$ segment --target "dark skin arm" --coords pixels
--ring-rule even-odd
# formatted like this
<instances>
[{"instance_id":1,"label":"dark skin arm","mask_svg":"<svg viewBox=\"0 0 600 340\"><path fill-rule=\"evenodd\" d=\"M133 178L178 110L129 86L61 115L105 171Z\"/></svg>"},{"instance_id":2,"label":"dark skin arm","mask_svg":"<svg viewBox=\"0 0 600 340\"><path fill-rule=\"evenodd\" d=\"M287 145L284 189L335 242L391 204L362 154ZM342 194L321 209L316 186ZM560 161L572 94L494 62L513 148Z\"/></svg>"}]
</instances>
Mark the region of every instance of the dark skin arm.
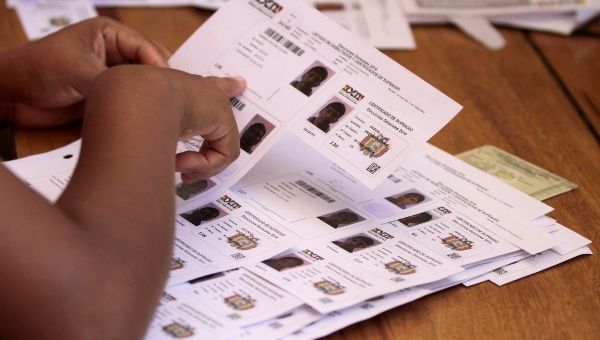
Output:
<instances>
[{"instance_id":1,"label":"dark skin arm","mask_svg":"<svg viewBox=\"0 0 600 340\"><path fill-rule=\"evenodd\" d=\"M75 102L86 99L80 160L67 188L54 206L24 185L4 168L0 166L0 215L4 217L0 225L2 237L0 243L0 338L75 339L134 339L142 337L149 322L166 279L173 240L174 188L173 172L178 168L187 169L190 178L208 177L221 170L239 154L239 135L227 98L243 91L244 82L227 78L204 78L173 70L148 66L118 66L86 82ZM200 151L175 158L175 144L180 137L193 134L203 136L208 142ZM38 102L25 100L19 94L22 89L4 87L4 93L12 93L15 103L46 110L44 99ZM6 69L4 65L15 65L14 54L2 54L0 58L0 73L24 71L16 67ZM39 109L38 114L49 113Z\"/></svg>"}]
</instances>

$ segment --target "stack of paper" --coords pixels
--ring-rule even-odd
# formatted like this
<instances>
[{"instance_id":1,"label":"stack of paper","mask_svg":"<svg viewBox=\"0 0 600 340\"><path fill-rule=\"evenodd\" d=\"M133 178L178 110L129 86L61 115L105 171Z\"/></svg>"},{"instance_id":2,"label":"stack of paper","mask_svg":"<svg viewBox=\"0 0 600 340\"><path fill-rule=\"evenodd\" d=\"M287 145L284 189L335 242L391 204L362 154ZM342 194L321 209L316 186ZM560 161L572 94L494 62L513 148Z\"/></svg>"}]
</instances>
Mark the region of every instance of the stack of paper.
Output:
<instances>
[{"instance_id":1,"label":"stack of paper","mask_svg":"<svg viewBox=\"0 0 600 340\"><path fill-rule=\"evenodd\" d=\"M411 23L418 24L454 23L466 33L491 48L499 48L504 46L504 39L490 24L503 25L532 30L536 30L568 35L600 13L600 1L596 0L400 0Z\"/></svg>"},{"instance_id":2,"label":"stack of paper","mask_svg":"<svg viewBox=\"0 0 600 340\"><path fill-rule=\"evenodd\" d=\"M180 337L235 339L316 338L437 291L461 284L469 285L487 280L501 285L589 252L590 241L546 216L552 208L483 171L425 142L462 108L458 104L302 2L290 0L234 0L220 10L183 45L169 62L172 66L196 74L221 76L242 75L249 82L246 92L231 100L240 133L241 157L223 172L208 180L176 185L176 237L169 281L146 338L153 339ZM8 163L12 170L50 200L56 199L68 181L75 164L79 147L78 142L57 151ZM199 137L179 144L179 151L196 150L203 141Z\"/></svg>"}]
</instances>

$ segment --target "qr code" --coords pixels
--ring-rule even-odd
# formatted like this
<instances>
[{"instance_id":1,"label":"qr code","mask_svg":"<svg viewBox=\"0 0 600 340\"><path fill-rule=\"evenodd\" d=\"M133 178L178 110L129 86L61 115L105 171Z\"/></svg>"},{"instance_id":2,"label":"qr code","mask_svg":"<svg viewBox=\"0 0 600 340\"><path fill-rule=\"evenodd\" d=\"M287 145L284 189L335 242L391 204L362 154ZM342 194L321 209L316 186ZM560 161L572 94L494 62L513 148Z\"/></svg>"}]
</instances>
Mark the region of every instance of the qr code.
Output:
<instances>
[{"instance_id":1,"label":"qr code","mask_svg":"<svg viewBox=\"0 0 600 340\"><path fill-rule=\"evenodd\" d=\"M334 302L329 298L327 297L322 297L324 298L320 298L319 301L322 303L326 304Z\"/></svg>"},{"instance_id":2,"label":"qr code","mask_svg":"<svg viewBox=\"0 0 600 340\"><path fill-rule=\"evenodd\" d=\"M231 254L231 257L236 260L240 260L245 258L245 255L241 253L238 252L238 253Z\"/></svg>"},{"instance_id":3,"label":"qr code","mask_svg":"<svg viewBox=\"0 0 600 340\"><path fill-rule=\"evenodd\" d=\"M232 313L234 314L230 314L226 316L231 320L237 320L241 318L241 316L237 313Z\"/></svg>"},{"instance_id":4,"label":"qr code","mask_svg":"<svg viewBox=\"0 0 600 340\"><path fill-rule=\"evenodd\" d=\"M507 272L503 267L499 267L501 268L498 268L492 271L498 275L502 275L507 273Z\"/></svg>"},{"instance_id":5,"label":"qr code","mask_svg":"<svg viewBox=\"0 0 600 340\"><path fill-rule=\"evenodd\" d=\"M461 258L461 255L460 255L456 253L451 253L446 256L449 257L451 259L457 259Z\"/></svg>"},{"instance_id":6,"label":"qr code","mask_svg":"<svg viewBox=\"0 0 600 340\"><path fill-rule=\"evenodd\" d=\"M372 162L366 169L369 173L374 174L381 169L381 166L376 163Z\"/></svg>"},{"instance_id":7,"label":"qr code","mask_svg":"<svg viewBox=\"0 0 600 340\"><path fill-rule=\"evenodd\" d=\"M396 283L404 281L404 279L400 277L395 277L391 278L391 281L396 282Z\"/></svg>"}]
</instances>

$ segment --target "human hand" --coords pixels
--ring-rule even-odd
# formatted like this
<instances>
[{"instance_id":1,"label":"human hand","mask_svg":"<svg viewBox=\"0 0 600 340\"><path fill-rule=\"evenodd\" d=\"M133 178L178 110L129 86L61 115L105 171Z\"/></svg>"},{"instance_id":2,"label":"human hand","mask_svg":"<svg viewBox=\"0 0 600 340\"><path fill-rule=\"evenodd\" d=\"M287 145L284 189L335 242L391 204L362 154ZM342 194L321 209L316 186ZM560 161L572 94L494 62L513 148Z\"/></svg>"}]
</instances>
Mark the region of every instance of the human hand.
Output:
<instances>
[{"instance_id":1,"label":"human hand","mask_svg":"<svg viewBox=\"0 0 600 340\"><path fill-rule=\"evenodd\" d=\"M238 77L232 78L206 77L194 76L196 85L188 94L193 105L192 109L189 113L189 120L186 128L181 135L182 139L197 135L203 136L204 142L198 152L187 151L176 155L176 170L181 173L183 183L190 183L202 179L209 178L222 170L239 156L240 150L240 140L238 128L229 103L229 98L239 95L246 87L245 79ZM198 96L198 93L203 93L203 96Z\"/></svg>"},{"instance_id":2,"label":"human hand","mask_svg":"<svg viewBox=\"0 0 600 340\"><path fill-rule=\"evenodd\" d=\"M113 67L96 78L86 101L86 118L84 122L84 145L87 138L91 140L97 138L96 144L116 143L112 149L128 145L127 140L145 141L136 143L136 154L158 153L165 155L174 150L174 142L194 136L200 136L205 140L198 151L183 152L175 156L175 169L182 174L182 180L187 183L200 179L205 179L216 174L238 157L240 151L238 127L231 109L229 98L240 94L246 87L245 81L240 78L203 77L172 69L137 65ZM160 143L162 151L143 151L151 141Z\"/></svg>"},{"instance_id":3,"label":"human hand","mask_svg":"<svg viewBox=\"0 0 600 340\"><path fill-rule=\"evenodd\" d=\"M166 60L171 56L167 48L145 37L138 32L114 20L102 16L81 22L39 40L18 48L10 53L13 59L12 64L20 66L16 75L20 85L17 98L13 103L13 112L10 120L14 125L28 127L43 127L60 125L80 118L83 111L82 101L86 97L90 84L97 75L108 67L121 64L137 63L167 67Z\"/></svg>"}]
</instances>

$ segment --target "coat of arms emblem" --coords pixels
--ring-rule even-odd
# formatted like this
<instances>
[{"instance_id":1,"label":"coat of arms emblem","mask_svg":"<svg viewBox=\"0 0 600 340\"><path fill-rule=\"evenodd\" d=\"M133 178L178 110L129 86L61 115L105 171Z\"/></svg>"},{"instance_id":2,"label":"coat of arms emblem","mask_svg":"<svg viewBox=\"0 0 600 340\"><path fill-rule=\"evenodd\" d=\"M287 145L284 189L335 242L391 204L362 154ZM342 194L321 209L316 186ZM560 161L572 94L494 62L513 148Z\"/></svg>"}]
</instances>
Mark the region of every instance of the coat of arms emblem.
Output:
<instances>
[{"instance_id":1,"label":"coat of arms emblem","mask_svg":"<svg viewBox=\"0 0 600 340\"><path fill-rule=\"evenodd\" d=\"M460 238L457 236L450 234L451 235L447 237L442 239L442 243L453 250L457 251L461 251L468 250L472 248L472 244L473 242L468 240L465 238Z\"/></svg>"},{"instance_id":2,"label":"coat of arms emblem","mask_svg":"<svg viewBox=\"0 0 600 340\"><path fill-rule=\"evenodd\" d=\"M402 275L407 275L412 274L416 272L416 265L413 265L407 262L403 262L398 260L395 260L385 264L385 268L389 270L391 272L395 274Z\"/></svg>"},{"instance_id":3,"label":"coat of arms emblem","mask_svg":"<svg viewBox=\"0 0 600 340\"><path fill-rule=\"evenodd\" d=\"M255 306L254 303L256 301L249 296L242 296L239 294L235 294L233 295L225 298L224 300L227 306L228 306L236 310L245 310L253 308Z\"/></svg>"},{"instance_id":4,"label":"coat of arms emblem","mask_svg":"<svg viewBox=\"0 0 600 340\"><path fill-rule=\"evenodd\" d=\"M368 156L370 158L376 158L381 156L387 152L390 148L389 142L389 138L382 135L381 134L377 135L367 132L367 136L364 137L359 143L360 151L362 151L364 155Z\"/></svg>"},{"instance_id":5,"label":"coat of arms emblem","mask_svg":"<svg viewBox=\"0 0 600 340\"><path fill-rule=\"evenodd\" d=\"M183 325L177 322L172 323L162 327L163 331L169 335L175 338L185 338L194 335L194 329L190 326Z\"/></svg>"},{"instance_id":6,"label":"coat of arms emblem","mask_svg":"<svg viewBox=\"0 0 600 340\"><path fill-rule=\"evenodd\" d=\"M341 284L327 280L322 280L324 281L320 281L313 284L315 288L325 294L330 295L336 295L344 293L344 288Z\"/></svg>"},{"instance_id":7,"label":"coat of arms emblem","mask_svg":"<svg viewBox=\"0 0 600 340\"><path fill-rule=\"evenodd\" d=\"M259 239L255 237L251 234L246 234L239 232L234 235L227 238L227 242L232 246L240 250L249 250L255 248L258 244Z\"/></svg>"}]
</instances>

